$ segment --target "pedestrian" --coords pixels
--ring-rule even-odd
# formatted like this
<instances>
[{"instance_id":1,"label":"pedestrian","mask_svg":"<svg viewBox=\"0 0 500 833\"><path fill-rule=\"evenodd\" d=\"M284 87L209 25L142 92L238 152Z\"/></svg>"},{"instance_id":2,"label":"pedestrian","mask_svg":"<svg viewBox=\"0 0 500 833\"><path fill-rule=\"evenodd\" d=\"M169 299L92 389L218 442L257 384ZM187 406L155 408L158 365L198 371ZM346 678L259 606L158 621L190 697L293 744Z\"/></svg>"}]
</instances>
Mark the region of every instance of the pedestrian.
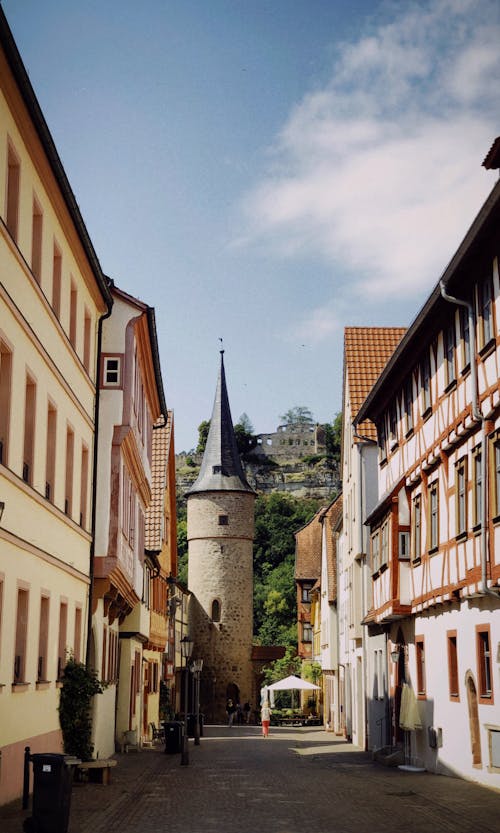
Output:
<instances>
[{"instance_id":1,"label":"pedestrian","mask_svg":"<svg viewBox=\"0 0 500 833\"><path fill-rule=\"evenodd\" d=\"M243 721L243 713L242 708L240 703L238 702L236 707L237 723L238 725L242 725Z\"/></svg>"},{"instance_id":2,"label":"pedestrian","mask_svg":"<svg viewBox=\"0 0 500 833\"><path fill-rule=\"evenodd\" d=\"M251 707L250 702L246 701L243 707L244 715L244 722L249 725Z\"/></svg>"},{"instance_id":3,"label":"pedestrian","mask_svg":"<svg viewBox=\"0 0 500 833\"><path fill-rule=\"evenodd\" d=\"M226 705L226 712L228 716L228 726L232 728L235 713L236 709L233 702L231 698L228 698Z\"/></svg>"},{"instance_id":4,"label":"pedestrian","mask_svg":"<svg viewBox=\"0 0 500 833\"><path fill-rule=\"evenodd\" d=\"M263 737L267 738L269 734L269 727L270 723L271 711L270 705L268 700L266 699L263 704L261 708L261 720Z\"/></svg>"}]
</instances>

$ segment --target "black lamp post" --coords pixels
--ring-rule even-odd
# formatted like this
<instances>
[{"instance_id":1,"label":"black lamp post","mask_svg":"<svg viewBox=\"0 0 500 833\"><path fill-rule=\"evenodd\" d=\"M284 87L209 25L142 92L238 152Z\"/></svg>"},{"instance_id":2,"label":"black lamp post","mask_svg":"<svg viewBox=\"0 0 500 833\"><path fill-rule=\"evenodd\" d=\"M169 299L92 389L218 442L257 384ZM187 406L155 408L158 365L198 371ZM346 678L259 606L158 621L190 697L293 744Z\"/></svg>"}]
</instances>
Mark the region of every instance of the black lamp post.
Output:
<instances>
[{"instance_id":1,"label":"black lamp post","mask_svg":"<svg viewBox=\"0 0 500 833\"><path fill-rule=\"evenodd\" d=\"M200 679L203 666L203 659L199 659L192 662L192 670L194 675L195 687L195 716L196 720L194 734L194 745L200 745Z\"/></svg>"},{"instance_id":2,"label":"black lamp post","mask_svg":"<svg viewBox=\"0 0 500 833\"><path fill-rule=\"evenodd\" d=\"M193 647L193 639L187 634L180 639L182 657L184 658L185 672L184 705L184 730L182 746L181 765L189 765L188 735L188 692L189 670L188 664L190 659Z\"/></svg>"}]
</instances>

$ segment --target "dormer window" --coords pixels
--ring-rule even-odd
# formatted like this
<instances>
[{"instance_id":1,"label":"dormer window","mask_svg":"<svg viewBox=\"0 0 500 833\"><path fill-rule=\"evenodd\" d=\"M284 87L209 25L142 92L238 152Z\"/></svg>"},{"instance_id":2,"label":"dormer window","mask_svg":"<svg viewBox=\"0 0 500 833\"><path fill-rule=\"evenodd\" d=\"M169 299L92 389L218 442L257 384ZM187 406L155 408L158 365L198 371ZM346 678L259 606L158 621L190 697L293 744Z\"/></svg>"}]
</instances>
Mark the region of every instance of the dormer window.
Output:
<instances>
[{"instance_id":1,"label":"dormer window","mask_svg":"<svg viewBox=\"0 0 500 833\"><path fill-rule=\"evenodd\" d=\"M121 356L104 355L102 359L103 363L102 368L102 383L103 387L109 387L120 388L122 385L122 371Z\"/></svg>"},{"instance_id":2,"label":"dormer window","mask_svg":"<svg viewBox=\"0 0 500 833\"><path fill-rule=\"evenodd\" d=\"M218 465L214 465L213 467L212 465L212 470L213 474L218 474L222 473L222 466Z\"/></svg>"}]
</instances>

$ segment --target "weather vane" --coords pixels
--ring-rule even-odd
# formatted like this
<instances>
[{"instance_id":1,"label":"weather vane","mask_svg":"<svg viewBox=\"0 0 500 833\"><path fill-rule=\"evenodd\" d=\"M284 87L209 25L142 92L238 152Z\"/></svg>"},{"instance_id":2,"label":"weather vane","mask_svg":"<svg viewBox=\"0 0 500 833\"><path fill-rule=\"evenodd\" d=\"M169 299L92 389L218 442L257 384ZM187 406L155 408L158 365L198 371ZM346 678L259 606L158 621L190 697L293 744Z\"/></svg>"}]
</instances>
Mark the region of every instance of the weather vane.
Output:
<instances>
[{"instance_id":1,"label":"weather vane","mask_svg":"<svg viewBox=\"0 0 500 833\"><path fill-rule=\"evenodd\" d=\"M219 340L221 344L221 351L220 349L221 354L224 354L225 350L224 352L223 338L219 337Z\"/></svg>"}]
</instances>

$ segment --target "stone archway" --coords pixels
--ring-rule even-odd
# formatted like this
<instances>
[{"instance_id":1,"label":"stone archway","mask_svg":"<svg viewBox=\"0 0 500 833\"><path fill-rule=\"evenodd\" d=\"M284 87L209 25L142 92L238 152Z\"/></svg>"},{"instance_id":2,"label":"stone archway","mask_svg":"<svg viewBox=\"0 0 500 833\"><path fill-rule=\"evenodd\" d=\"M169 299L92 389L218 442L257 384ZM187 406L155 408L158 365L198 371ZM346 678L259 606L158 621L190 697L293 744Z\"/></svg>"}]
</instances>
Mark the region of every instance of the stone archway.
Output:
<instances>
[{"instance_id":1,"label":"stone archway","mask_svg":"<svg viewBox=\"0 0 500 833\"><path fill-rule=\"evenodd\" d=\"M478 710L478 704L477 689L472 671L468 670L465 677L469 719L469 725L473 766L480 767L482 763L480 735L480 728Z\"/></svg>"}]
</instances>

